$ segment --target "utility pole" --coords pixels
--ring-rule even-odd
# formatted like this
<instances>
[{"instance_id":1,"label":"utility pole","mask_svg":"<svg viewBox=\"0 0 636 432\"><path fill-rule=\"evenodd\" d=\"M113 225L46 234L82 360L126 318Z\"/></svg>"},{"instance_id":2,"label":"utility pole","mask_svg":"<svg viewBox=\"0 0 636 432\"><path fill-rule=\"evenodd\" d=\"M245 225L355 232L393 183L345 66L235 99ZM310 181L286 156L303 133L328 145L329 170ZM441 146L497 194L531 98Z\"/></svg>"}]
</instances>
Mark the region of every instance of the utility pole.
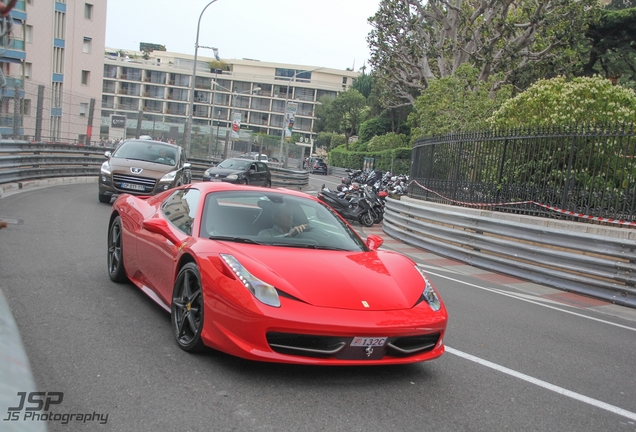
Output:
<instances>
[{"instance_id":1,"label":"utility pole","mask_svg":"<svg viewBox=\"0 0 636 432\"><path fill-rule=\"evenodd\" d=\"M90 146L91 139L92 135L92 127L94 116L95 102L95 98L91 98L90 100L88 118L87 131L85 139L85 144L86 146Z\"/></svg>"},{"instance_id":2,"label":"utility pole","mask_svg":"<svg viewBox=\"0 0 636 432\"><path fill-rule=\"evenodd\" d=\"M36 117L35 130L35 134L34 138L35 142L41 142L42 125L43 119L43 109L44 89L44 85L38 85L37 97L36 108Z\"/></svg>"}]
</instances>

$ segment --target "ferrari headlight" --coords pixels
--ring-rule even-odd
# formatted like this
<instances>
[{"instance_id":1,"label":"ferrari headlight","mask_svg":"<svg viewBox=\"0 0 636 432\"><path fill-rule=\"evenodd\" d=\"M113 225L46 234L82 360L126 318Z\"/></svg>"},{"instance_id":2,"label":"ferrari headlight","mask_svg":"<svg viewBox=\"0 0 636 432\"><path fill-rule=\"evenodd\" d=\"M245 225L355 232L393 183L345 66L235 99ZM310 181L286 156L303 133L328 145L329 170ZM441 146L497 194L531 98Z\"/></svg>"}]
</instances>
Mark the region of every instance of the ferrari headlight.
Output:
<instances>
[{"instance_id":1,"label":"ferrari headlight","mask_svg":"<svg viewBox=\"0 0 636 432\"><path fill-rule=\"evenodd\" d=\"M244 285L258 300L267 305L275 307L280 307L280 302L278 294L275 287L255 277L245 269L245 268L234 256L227 254L220 254L221 257Z\"/></svg>"},{"instance_id":2,"label":"ferrari headlight","mask_svg":"<svg viewBox=\"0 0 636 432\"><path fill-rule=\"evenodd\" d=\"M238 175L236 174L231 174L227 176L227 179L230 180L234 180L238 179Z\"/></svg>"},{"instance_id":3,"label":"ferrari headlight","mask_svg":"<svg viewBox=\"0 0 636 432\"><path fill-rule=\"evenodd\" d=\"M426 275L422 272L418 266L415 266L416 270L420 273L425 283L425 286L422 295L421 299L427 302L431 308L435 311L439 311L441 307L441 302L432 284L428 279Z\"/></svg>"},{"instance_id":4,"label":"ferrari headlight","mask_svg":"<svg viewBox=\"0 0 636 432\"><path fill-rule=\"evenodd\" d=\"M171 182L175 179L176 173L176 171L171 171L163 176L160 180L160 182Z\"/></svg>"},{"instance_id":5,"label":"ferrari headlight","mask_svg":"<svg viewBox=\"0 0 636 432\"><path fill-rule=\"evenodd\" d=\"M110 175L111 173L110 166L108 161L107 161L103 163L100 170L101 174Z\"/></svg>"}]
</instances>

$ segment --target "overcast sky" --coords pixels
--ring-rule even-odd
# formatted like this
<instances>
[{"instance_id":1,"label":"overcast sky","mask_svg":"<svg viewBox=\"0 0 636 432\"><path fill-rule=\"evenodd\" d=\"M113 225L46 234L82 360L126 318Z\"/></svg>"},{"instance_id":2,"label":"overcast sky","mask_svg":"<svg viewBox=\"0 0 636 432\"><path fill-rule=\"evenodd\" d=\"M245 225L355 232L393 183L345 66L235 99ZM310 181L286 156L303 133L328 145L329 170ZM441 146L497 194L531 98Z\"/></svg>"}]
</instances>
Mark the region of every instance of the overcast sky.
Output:
<instances>
[{"instance_id":1,"label":"overcast sky","mask_svg":"<svg viewBox=\"0 0 636 432\"><path fill-rule=\"evenodd\" d=\"M368 64L369 51L366 38L371 29L367 19L376 13L380 0L217 0L206 9L201 19L199 46L218 47L221 59L235 59L248 58L264 61L344 69L353 67L357 71L364 63ZM108 0L106 47L119 49L139 50L139 42L146 42L164 45L171 52L194 54L198 19L209 0ZM199 48L199 56L214 57L211 50Z\"/></svg>"}]
</instances>

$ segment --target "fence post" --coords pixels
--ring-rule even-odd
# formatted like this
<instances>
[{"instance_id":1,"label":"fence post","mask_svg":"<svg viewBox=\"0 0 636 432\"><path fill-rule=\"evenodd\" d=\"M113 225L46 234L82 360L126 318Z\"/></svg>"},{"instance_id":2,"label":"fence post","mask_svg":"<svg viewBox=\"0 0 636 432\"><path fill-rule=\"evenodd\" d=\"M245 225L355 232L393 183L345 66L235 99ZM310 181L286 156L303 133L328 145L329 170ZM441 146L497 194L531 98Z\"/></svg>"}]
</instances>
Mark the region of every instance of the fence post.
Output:
<instances>
[{"instance_id":1,"label":"fence post","mask_svg":"<svg viewBox=\"0 0 636 432\"><path fill-rule=\"evenodd\" d=\"M41 142L42 127L43 117L42 115L43 111L44 85L38 85L36 108L35 136L34 137L35 142Z\"/></svg>"},{"instance_id":2,"label":"fence post","mask_svg":"<svg viewBox=\"0 0 636 432\"><path fill-rule=\"evenodd\" d=\"M92 127L94 115L95 102L95 98L91 98L90 100L88 117L87 130L87 131L85 139L85 144L86 146L90 146L92 134Z\"/></svg>"},{"instance_id":3,"label":"fence post","mask_svg":"<svg viewBox=\"0 0 636 432\"><path fill-rule=\"evenodd\" d=\"M502 157L499 170L497 181L497 185L499 186L501 183L502 178L503 174L503 170L506 156L508 142L508 138L507 137L504 141L504 146L502 154ZM500 192L500 188L501 187L497 187L496 197L496 201L499 202Z\"/></svg>"},{"instance_id":4,"label":"fence post","mask_svg":"<svg viewBox=\"0 0 636 432\"><path fill-rule=\"evenodd\" d=\"M561 208L568 208L567 203L567 198L569 187L570 189L571 179L572 167L575 150L577 146L578 139L577 134L573 134L572 138L572 143L571 148L568 165L568 168L566 176L566 181L564 187L562 198Z\"/></svg>"},{"instance_id":5,"label":"fence post","mask_svg":"<svg viewBox=\"0 0 636 432\"><path fill-rule=\"evenodd\" d=\"M136 133L135 137L138 138L141 136L141 132L143 116L143 110L139 110L138 118L137 122Z\"/></svg>"}]
</instances>

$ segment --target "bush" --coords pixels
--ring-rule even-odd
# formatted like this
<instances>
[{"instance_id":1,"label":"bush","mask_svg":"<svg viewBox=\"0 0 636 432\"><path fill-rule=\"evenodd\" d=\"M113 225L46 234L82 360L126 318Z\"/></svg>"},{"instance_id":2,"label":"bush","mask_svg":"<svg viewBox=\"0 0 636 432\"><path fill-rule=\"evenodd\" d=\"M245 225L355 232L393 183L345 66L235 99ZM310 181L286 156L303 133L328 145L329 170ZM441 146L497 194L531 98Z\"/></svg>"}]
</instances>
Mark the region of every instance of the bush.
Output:
<instances>
[{"instance_id":1,"label":"bush","mask_svg":"<svg viewBox=\"0 0 636 432\"><path fill-rule=\"evenodd\" d=\"M391 132L380 136L376 136L371 139L368 144L368 151L374 152L404 147L408 147L408 138L404 135Z\"/></svg>"},{"instance_id":2,"label":"bush","mask_svg":"<svg viewBox=\"0 0 636 432\"><path fill-rule=\"evenodd\" d=\"M358 138L360 141L365 143L370 141L373 137L383 135L391 131L391 123L389 119L380 117L374 117L362 123L359 128L358 133Z\"/></svg>"},{"instance_id":3,"label":"bush","mask_svg":"<svg viewBox=\"0 0 636 432\"><path fill-rule=\"evenodd\" d=\"M540 126L564 126L573 124L590 123L604 124L609 123L636 123L636 97L631 90L618 86L614 86L610 81L599 76L574 78L569 80L563 77L558 77L551 79L538 81L524 92L505 102L487 121L491 126L499 128L514 128Z\"/></svg>"}]
</instances>

